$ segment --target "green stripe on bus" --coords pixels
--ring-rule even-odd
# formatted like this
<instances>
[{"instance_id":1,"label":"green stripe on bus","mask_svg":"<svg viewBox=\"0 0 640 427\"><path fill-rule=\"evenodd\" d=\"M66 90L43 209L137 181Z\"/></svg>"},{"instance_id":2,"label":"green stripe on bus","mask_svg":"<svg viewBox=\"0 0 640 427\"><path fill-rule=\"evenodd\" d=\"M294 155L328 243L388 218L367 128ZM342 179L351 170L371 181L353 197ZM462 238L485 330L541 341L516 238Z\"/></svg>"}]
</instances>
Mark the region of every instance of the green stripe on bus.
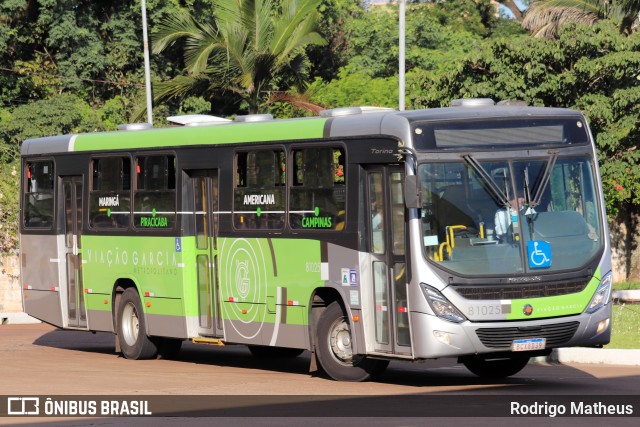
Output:
<instances>
[{"instance_id":1,"label":"green stripe on bus","mask_svg":"<svg viewBox=\"0 0 640 427\"><path fill-rule=\"evenodd\" d=\"M171 147L214 144L222 144L288 140L297 139L309 139L322 138L325 123L327 119L322 118L281 121L273 121L253 123L236 123L197 127L164 128L145 131L132 131L82 134L77 136L74 145L74 151L112 150L138 148Z\"/></svg>"},{"instance_id":2,"label":"green stripe on bus","mask_svg":"<svg viewBox=\"0 0 640 427\"><path fill-rule=\"evenodd\" d=\"M600 283L601 272L599 268L588 284L581 293L539 298L521 299L511 300L511 312L507 317L508 320L520 320L541 319L553 317L566 316L579 314L583 312L589 303Z\"/></svg>"}]
</instances>

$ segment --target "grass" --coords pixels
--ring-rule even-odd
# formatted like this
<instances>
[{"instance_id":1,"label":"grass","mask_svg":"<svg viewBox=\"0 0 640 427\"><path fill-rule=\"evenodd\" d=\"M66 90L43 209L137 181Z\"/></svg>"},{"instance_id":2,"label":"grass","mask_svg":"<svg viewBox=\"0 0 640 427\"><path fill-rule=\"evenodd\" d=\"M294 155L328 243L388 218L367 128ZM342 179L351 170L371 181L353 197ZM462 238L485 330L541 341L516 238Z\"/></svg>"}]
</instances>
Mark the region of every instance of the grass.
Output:
<instances>
[{"instance_id":1,"label":"grass","mask_svg":"<svg viewBox=\"0 0 640 427\"><path fill-rule=\"evenodd\" d=\"M604 347L611 349L640 349L640 304L616 304L613 306L612 327L612 331L611 342Z\"/></svg>"},{"instance_id":2,"label":"grass","mask_svg":"<svg viewBox=\"0 0 640 427\"><path fill-rule=\"evenodd\" d=\"M617 283L613 283L613 290L640 290L640 282L621 282Z\"/></svg>"}]
</instances>

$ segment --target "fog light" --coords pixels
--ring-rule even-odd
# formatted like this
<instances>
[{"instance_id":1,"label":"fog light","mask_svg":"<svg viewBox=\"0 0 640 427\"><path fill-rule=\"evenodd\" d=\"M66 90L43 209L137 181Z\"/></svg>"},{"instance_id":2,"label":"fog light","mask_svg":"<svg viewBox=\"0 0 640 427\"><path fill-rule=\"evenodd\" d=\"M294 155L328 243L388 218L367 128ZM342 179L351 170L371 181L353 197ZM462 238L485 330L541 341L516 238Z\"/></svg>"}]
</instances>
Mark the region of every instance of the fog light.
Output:
<instances>
[{"instance_id":1,"label":"fog light","mask_svg":"<svg viewBox=\"0 0 640 427\"><path fill-rule=\"evenodd\" d=\"M445 332L434 330L434 335L437 340L442 343L450 346L451 344L451 338L449 334Z\"/></svg>"},{"instance_id":2,"label":"fog light","mask_svg":"<svg viewBox=\"0 0 640 427\"><path fill-rule=\"evenodd\" d=\"M606 330L608 328L610 321L610 320L608 317L607 319L600 321L597 328L596 333L597 334L599 334Z\"/></svg>"}]
</instances>

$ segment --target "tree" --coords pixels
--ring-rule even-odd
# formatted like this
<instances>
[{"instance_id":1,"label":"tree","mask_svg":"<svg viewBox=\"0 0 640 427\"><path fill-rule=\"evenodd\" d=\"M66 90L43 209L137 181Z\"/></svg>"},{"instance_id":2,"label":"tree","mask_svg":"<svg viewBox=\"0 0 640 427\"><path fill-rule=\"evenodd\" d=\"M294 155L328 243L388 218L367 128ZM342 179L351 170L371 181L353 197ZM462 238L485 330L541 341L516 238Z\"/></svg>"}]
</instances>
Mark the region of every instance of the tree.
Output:
<instances>
[{"instance_id":1,"label":"tree","mask_svg":"<svg viewBox=\"0 0 640 427\"><path fill-rule=\"evenodd\" d=\"M602 19L610 19L616 22L622 32L630 33L633 25L637 20L640 12L640 0L533 0L522 21L523 27L527 29L536 37L556 38L560 26L568 22L573 22L590 25Z\"/></svg>"},{"instance_id":2,"label":"tree","mask_svg":"<svg viewBox=\"0 0 640 427\"><path fill-rule=\"evenodd\" d=\"M415 68L430 69L437 68L448 62L455 61L458 56L474 50L483 39L488 37L501 26L503 19L496 18L494 5L488 0L478 0L471 2L467 0L449 0L445 2L423 3L415 3L407 5L406 27L406 70L410 71ZM348 50L350 57L345 67L348 73L367 74L374 78L384 78L396 75L398 68L398 8L394 6L376 8L353 19L346 23L345 30L349 41Z\"/></svg>"},{"instance_id":3,"label":"tree","mask_svg":"<svg viewBox=\"0 0 640 427\"><path fill-rule=\"evenodd\" d=\"M315 102L330 108L354 106L374 106L396 108L398 101L398 85L397 78L393 77L388 77L372 78L363 72L348 73L344 68L340 73L339 78L327 83L318 78L308 89L308 93L311 94L311 99Z\"/></svg>"},{"instance_id":4,"label":"tree","mask_svg":"<svg viewBox=\"0 0 640 427\"><path fill-rule=\"evenodd\" d=\"M362 0L322 0L318 9L320 16L318 30L328 42L321 46L310 46L307 50L312 66L310 71L312 77L321 77L324 81L329 81L337 77L340 68L346 65L349 59L349 48L350 44L349 35L347 30L349 23L362 18L365 11Z\"/></svg>"},{"instance_id":5,"label":"tree","mask_svg":"<svg viewBox=\"0 0 640 427\"><path fill-rule=\"evenodd\" d=\"M184 53L185 73L167 82L155 85L156 98L160 100L191 95L229 91L236 95L245 103L249 113L257 113L261 105L269 96L269 91L296 89L302 91L306 85L307 70L309 64L304 52L305 46L324 44L324 39L314 30L318 20L317 8L321 0L283 0L277 8L271 0L213 0L215 15L213 22L196 20L192 15L182 12L166 18L154 40L154 53L160 53L180 39L184 39L185 46Z\"/></svg>"},{"instance_id":6,"label":"tree","mask_svg":"<svg viewBox=\"0 0 640 427\"><path fill-rule=\"evenodd\" d=\"M41 100L16 107L10 114L5 110L0 109L0 254L14 252L18 243L17 235L19 206L19 169L20 165L19 152L20 144L27 139L62 134L98 131L104 129L97 115L87 103L72 94L63 94L50 99Z\"/></svg>"},{"instance_id":7,"label":"tree","mask_svg":"<svg viewBox=\"0 0 640 427\"><path fill-rule=\"evenodd\" d=\"M95 111L86 102L74 95L66 93L50 99L37 101L15 108L12 114L0 123L0 140L5 143L8 151L15 153L13 157L7 157L6 161L13 161L21 143L27 139L63 134L100 131L104 130L103 126Z\"/></svg>"}]
</instances>

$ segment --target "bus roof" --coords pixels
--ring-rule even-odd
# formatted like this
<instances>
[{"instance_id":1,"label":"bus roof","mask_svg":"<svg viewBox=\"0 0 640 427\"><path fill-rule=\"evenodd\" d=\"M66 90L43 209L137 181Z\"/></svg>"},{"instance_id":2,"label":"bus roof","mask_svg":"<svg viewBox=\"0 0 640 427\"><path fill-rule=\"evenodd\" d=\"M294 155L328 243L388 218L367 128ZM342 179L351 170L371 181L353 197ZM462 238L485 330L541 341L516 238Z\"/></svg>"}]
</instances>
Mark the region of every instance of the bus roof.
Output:
<instances>
[{"instance_id":1,"label":"bus roof","mask_svg":"<svg viewBox=\"0 0 640 427\"><path fill-rule=\"evenodd\" d=\"M410 140L410 123L417 121L444 120L460 120L538 116L551 117L583 117L578 111L556 108L510 106L493 106L467 107L463 106L406 111L387 110L334 117L319 117L295 119L272 120L252 123L232 122L207 126L159 128L147 130L102 132L64 135L26 140L22 145L21 150L22 155L31 155L55 153L121 150L143 148L166 148L180 146L189 146L300 140L380 135L390 135L405 141Z\"/></svg>"}]
</instances>

